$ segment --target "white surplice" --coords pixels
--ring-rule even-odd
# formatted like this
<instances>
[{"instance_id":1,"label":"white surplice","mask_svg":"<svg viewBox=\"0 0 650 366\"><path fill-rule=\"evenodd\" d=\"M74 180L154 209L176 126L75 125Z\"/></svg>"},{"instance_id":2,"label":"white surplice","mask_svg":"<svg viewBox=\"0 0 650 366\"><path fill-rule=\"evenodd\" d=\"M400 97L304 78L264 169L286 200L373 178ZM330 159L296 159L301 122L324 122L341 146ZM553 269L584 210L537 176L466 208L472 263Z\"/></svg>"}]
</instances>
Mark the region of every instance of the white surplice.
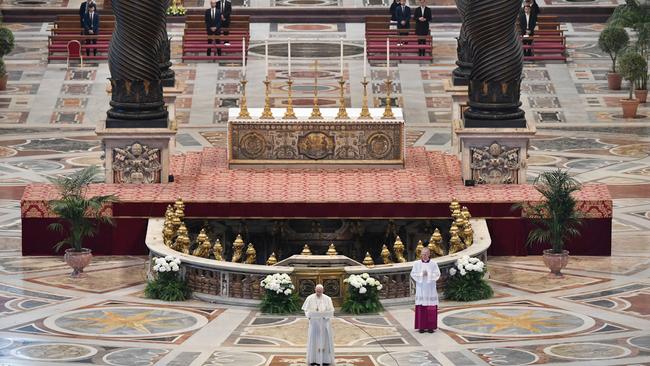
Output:
<instances>
[{"instance_id":1,"label":"white surplice","mask_svg":"<svg viewBox=\"0 0 650 366\"><path fill-rule=\"evenodd\" d=\"M330 297L324 294L318 297L316 293L307 297L302 307L306 316L309 320L309 325L307 341L307 364L308 366L312 363L316 363L320 365L325 364L335 365L333 334L331 327L330 320L333 316L334 309L332 301Z\"/></svg>"},{"instance_id":2,"label":"white surplice","mask_svg":"<svg viewBox=\"0 0 650 366\"><path fill-rule=\"evenodd\" d=\"M432 306L438 305L438 294L436 288L436 282L439 278L441 274L439 268L436 263L432 260L426 263L420 260L416 260L413 264L411 275L416 284L416 288L415 305Z\"/></svg>"}]
</instances>

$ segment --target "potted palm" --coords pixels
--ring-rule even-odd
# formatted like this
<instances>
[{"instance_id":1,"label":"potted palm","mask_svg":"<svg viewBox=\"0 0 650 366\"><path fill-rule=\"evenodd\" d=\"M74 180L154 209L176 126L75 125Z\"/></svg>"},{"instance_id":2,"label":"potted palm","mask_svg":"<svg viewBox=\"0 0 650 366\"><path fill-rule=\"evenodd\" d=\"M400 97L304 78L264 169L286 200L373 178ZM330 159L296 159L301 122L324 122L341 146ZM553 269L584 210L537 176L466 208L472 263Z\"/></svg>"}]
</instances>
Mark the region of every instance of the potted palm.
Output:
<instances>
[{"instance_id":1,"label":"potted palm","mask_svg":"<svg viewBox=\"0 0 650 366\"><path fill-rule=\"evenodd\" d=\"M647 70L647 63L645 58L636 51L630 50L620 57L619 62L619 70L624 78L630 82L629 97L628 99L622 99L621 102L624 118L634 118L637 112L639 101L633 98L633 93L636 81L648 73Z\"/></svg>"},{"instance_id":2,"label":"potted palm","mask_svg":"<svg viewBox=\"0 0 650 366\"><path fill-rule=\"evenodd\" d=\"M617 60L618 56L628 45L629 41L629 37L626 31L622 27L608 26L600 33L598 42L599 48L608 54L612 60L612 70L607 74L608 88L612 90L620 90L622 80L622 76L616 72Z\"/></svg>"},{"instance_id":3,"label":"potted palm","mask_svg":"<svg viewBox=\"0 0 650 366\"><path fill-rule=\"evenodd\" d=\"M534 185L537 191L541 193L544 199L541 203L530 207L529 216L535 228L528 234L527 245L539 244L552 246L543 251L543 260L546 266L550 269L552 277L562 277L561 270L568 264L569 256L569 251L564 249L565 245L570 238L581 235L578 229L582 221L576 209L576 200L572 197L573 193L580 190L581 184L565 171L559 169L541 173L535 180Z\"/></svg>"},{"instance_id":4,"label":"potted palm","mask_svg":"<svg viewBox=\"0 0 650 366\"><path fill-rule=\"evenodd\" d=\"M5 90L6 88L8 76L7 77L6 67L4 63L3 57L11 52L14 48L14 37L12 32L8 28L0 27L0 90Z\"/></svg>"},{"instance_id":5,"label":"potted palm","mask_svg":"<svg viewBox=\"0 0 650 366\"><path fill-rule=\"evenodd\" d=\"M92 257L91 250L83 246L86 238L94 236L97 230L97 225L102 223L113 224L112 218L102 213L102 208L107 204L118 201L114 195L109 195L86 197L87 187L92 183L99 172L99 168L93 165L67 176L63 176L49 179L55 186L59 193L59 197L48 202L49 208L61 221L49 225L49 229L65 234L67 233L66 237L55 245L54 249L58 251L64 246L70 246L65 251L64 260L73 270L71 277L77 277L81 276L85 267L90 264Z\"/></svg>"}]
</instances>

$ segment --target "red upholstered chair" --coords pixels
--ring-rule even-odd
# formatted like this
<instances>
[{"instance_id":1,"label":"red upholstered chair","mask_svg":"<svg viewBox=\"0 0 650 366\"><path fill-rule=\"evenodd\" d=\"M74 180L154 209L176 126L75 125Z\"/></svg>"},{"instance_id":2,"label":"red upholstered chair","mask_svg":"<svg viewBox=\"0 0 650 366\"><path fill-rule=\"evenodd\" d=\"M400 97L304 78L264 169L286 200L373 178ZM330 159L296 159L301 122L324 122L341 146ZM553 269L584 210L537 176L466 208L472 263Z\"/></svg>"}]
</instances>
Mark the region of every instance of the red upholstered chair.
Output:
<instances>
[{"instance_id":1,"label":"red upholstered chair","mask_svg":"<svg viewBox=\"0 0 650 366\"><path fill-rule=\"evenodd\" d=\"M68 53L67 60L67 67L69 67L69 62L70 58L76 58L80 59L81 67L83 67L83 58L81 52L81 43L76 40L72 40L67 43L67 49Z\"/></svg>"}]
</instances>

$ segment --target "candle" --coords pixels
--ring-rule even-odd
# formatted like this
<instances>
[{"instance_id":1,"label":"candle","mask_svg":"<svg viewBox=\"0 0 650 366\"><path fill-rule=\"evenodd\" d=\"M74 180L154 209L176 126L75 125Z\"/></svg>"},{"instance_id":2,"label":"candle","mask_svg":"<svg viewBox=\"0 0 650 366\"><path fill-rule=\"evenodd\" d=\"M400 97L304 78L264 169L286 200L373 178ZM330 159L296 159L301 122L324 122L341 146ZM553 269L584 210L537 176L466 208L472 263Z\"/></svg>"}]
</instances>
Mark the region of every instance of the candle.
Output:
<instances>
[{"instance_id":1,"label":"candle","mask_svg":"<svg viewBox=\"0 0 650 366\"><path fill-rule=\"evenodd\" d=\"M387 51L386 60L386 67L387 79L389 78L389 74L390 56L390 49L389 38L387 38L386 43L386 53Z\"/></svg>"},{"instance_id":2,"label":"candle","mask_svg":"<svg viewBox=\"0 0 650 366\"><path fill-rule=\"evenodd\" d=\"M343 44L343 40L341 37L340 44L340 70L341 78L343 78L344 67L343 63L344 49Z\"/></svg>"},{"instance_id":3,"label":"candle","mask_svg":"<svg viewBox=\"0 0 650 366\"><path fill-rule=\"evenodd\" d=\"M245 78L246 72L246 40L244 36L242 39L242 73Z\"/></svg>"},{"instance_id":4,"label":"candle","mask_svg":"<svg viewBox=\"0 0 650 366\"><path fill-rule=\"evenodd\" d=\"M268 40L269 39L265 40L265 75L268 80L269 71L269 67L268 52Z\"/></svg>"},{"instance_id":5,"label":"candle","mask_svg":"<svg viewBox=\"0 0 650 366\"><path fill-rule=\"evenodd\" d=\"M291 41L289 37L288 42L288 73L289 79L291 76Z\"/></svg>"},{"instance_id":6,"label":"candle","mask_svg":"<svg viewBox=\"0 0 650 366\"><path fill-rule=\"evenodd\" d=\"M364 79L366 78L367 74L367 65L366 67L367 61L367 42L364 38L364 47L363 56L364 54L363 61L363 75Z\"/></svg>"}]
</instances>

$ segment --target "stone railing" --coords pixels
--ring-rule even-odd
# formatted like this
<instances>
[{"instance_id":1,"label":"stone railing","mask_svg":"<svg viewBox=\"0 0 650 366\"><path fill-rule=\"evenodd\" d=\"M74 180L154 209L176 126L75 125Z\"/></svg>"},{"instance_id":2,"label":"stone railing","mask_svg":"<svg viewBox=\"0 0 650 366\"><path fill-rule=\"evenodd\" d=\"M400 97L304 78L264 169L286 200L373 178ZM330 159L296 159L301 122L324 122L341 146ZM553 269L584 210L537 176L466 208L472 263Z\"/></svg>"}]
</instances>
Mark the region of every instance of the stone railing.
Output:
<instances>
[{"instance_id":1,"label":"stone railing","mask_svg":"<svg viewBox=\"0 0 650 366\"><path fill-rule=\"evenodd\" d=\"M337 277L341 290L334 300L339 305L347 289L342 280L352 274L367 273L381 282L383 286L379 297L385 305L397 304L412 301L415 289L414 285L409 276L413 262L398 263L368 267L362 265L341 267L309 267L308 275L301 267L277 266L270 266L219 261L180 253L164 245L162 236L163 218L149 219L146 243L150 251L150 256L163 256L172 255L181 258L181 273L187 280L194 297L205 301L245 305L258 305L263 294L260 282L266 275L277 273L289 273L295 284L302 283L308 276L314 278L314 283L326 276L330 281ZM458 258L466 255L479 258L485 262L491 241L485 220L481 219L470 219L474 233L474 244L458 253L431 259L437 263L441 271L441 278L437 284L439 290L443 290L450 269Z\"/></svg>"}]
</instances>

